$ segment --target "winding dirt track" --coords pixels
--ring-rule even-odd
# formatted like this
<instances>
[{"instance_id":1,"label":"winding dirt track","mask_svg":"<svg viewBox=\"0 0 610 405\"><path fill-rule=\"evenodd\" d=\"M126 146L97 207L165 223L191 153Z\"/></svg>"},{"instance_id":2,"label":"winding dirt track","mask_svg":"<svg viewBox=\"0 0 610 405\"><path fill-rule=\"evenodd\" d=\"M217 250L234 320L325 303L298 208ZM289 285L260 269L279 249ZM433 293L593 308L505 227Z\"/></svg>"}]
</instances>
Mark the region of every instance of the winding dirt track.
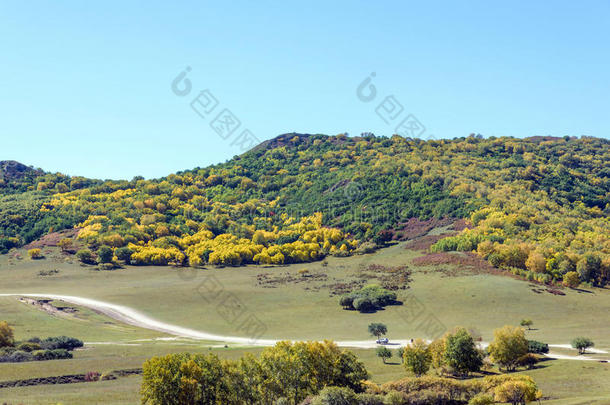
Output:
<instances>
[{"instance_id":1,"label":"winding dirt track","mask_svg":"<svg viewBox=\"0 0 610 405\"><path fill-rule=\"evenodd\" d=\"M180 337L228 343L232 343L250 346L273 346L280 340L262 339L253 339L246 337L242 337L218 335L166 323L156 320L129 307L92 299L74 296L38 293L25 293L23 294L0 294L0 297L28 297L58 300L92 309L118 321L131 325ZM336 341L337 345L342 347L363 348L374 348L378 346L373 340L364 341ZM560 359L600 361L597 359L588 357L567 355L549 352L548 356ZM388 347L397 347L407 345L411 339L392 340ZM590 353L606 354L606 351L595 349L588 349ZM557 348L571 348L567 344L548 345ZM487 347L487 342L481 342L481 347Z\"/></svg>"}]
</instances>

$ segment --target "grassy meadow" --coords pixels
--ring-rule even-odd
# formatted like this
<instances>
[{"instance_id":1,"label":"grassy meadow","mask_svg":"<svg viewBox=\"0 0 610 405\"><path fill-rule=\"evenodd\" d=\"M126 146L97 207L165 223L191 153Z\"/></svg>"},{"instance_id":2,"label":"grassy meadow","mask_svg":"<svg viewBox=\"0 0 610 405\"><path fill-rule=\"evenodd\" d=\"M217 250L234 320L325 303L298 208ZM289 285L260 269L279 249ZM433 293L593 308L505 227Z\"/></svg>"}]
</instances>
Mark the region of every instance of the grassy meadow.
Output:
<instances>
[{"instance_id":1,"label":"grassy meadow","mask_svg":"<svg viewBox=\"0 0 610 405\"><path fill-rule=\"evenodd\" d=\"M456 265L416 266L412 261L425 253L406 249L404 244L398 244L369 255L328 259L324 262L271 267L180 269L168 267L128 267L111 271L99 271L90 266L83 266L53 250L47 251L44 260L17 259L13 256L0 256L0 293L51 293L92 298L128 306L161 321L223 335L240 336L239 322L229 318L219 289L238 298L243 314L253 314L266 325L262 338L303 340L307 339L372 340L367 331L370 322L382 322L388 325L390 339L427 338L425 328L406 317L409 305L391 306L375 313L364 314L343 310L338 304L338 295L331 294L343 283L358 282L372 283L384 275L368 270L370 265L408 266L412 271L408 289L398 291L399 298L416 297L425 315L436 317L445 330L460 325L475 329L486 342L493 338L493 329L508 324L516 325L523 317L534 320L533 330L526 332L529 338L553 344L567 344L573 337L585 335L593 339L599 349L608 350L610 346L610 325L603 320L610 309L610 291L600 289L574 290L562 289L563 295L553 294L534 284L503 275L491 274ZM0 297L0 317L14 326L17 340L34 336L71 335L87 342L84 348L76 351L74 359L14 364L0 364L0 381L96 371L104 374L113 370L139 367L148 357L179 351L212 352L228 358L237 358L247 351L257 352L262 349L221 343L168 338L165 334L123 324L88 309L64 303L55 304L73 307L76 312L53 315L11 297ZM610 404L610 364L593 361L553 360L541 363L538 369L527 371L538 383L546 397L543 404ZM11 403L40 404L105 403L124 404L139 403L139 376L130 376L102 382L0 389L0 400ZM365 363L374 382L384 382L403 377L406 373L395 357L385 366L371 349L353 349ZM551 350L574 355L573 349ZM610 358L608 354L594 354L595 358Z\"/></svg>"}]
</instances>

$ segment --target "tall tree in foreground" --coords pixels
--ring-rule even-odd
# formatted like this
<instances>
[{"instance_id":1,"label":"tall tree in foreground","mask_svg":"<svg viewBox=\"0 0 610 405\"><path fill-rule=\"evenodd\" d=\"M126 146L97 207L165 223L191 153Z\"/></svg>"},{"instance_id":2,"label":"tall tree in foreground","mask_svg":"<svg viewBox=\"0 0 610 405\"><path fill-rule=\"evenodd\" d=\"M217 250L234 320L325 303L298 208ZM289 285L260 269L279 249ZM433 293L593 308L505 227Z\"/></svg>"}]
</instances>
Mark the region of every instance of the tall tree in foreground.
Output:
<instances>
[{"instance_id":1,"label":"tall tree in foreground","mask_svg":"<svg viewBox=\"0 0 610 405\"><path fill-rule=\"evenodd\" d=\"M327 386L346 387L357 392L362 391L362 382L369 377L362 363L349 351L339 349L333 342L279 342L273 347L265 348L258 359L251 355L245 355L239 362L225 360L221 361L216 356L184 353L151 358L144 363L141 393L141 403L151 405L216 404L239 405L262 404L298 404L308 396L314 395Z\"/></svg>"},{"instance_id":2,"label":"tall tree in foreground","mask_svg":"<svg viewBox=\"0 0 610 405\"><path fill-rule=\"evenodd\" d=\"M528 343L525 337L525 332L523 328L506 325L502 328L494 330L494 339L490 344L488 348L492 361L496 362L501 367L505 367L507 371L513 371L518 364L518 360L528 352Z\"/></svg>"},{"instance_id":3,"label":"tall tree in foreground","mask_svg":"<svg viewBox=\"0 0 610 405\"><path fill-rule=\"evenodd\" d=\"M445 359L447 364L459 374L467 374L470 372L478 372L483 364L483 355L478 349L472 335L464 328L459 328L454 332L448 334L445 339Z\"/></svg>"},{"instance_id":4,"label":"tall tree in foreground","mask_svg":"<svg viewBox=\"0 0 610 405\"><path fill-rule=\"evenodd\" d=\"M405 347L403 354L405 368L410 371L418 377L427 373L430 367L431 361L432 359L428 345L421 339L417 339L412 343Z\"/></svg>"}]
</instances>

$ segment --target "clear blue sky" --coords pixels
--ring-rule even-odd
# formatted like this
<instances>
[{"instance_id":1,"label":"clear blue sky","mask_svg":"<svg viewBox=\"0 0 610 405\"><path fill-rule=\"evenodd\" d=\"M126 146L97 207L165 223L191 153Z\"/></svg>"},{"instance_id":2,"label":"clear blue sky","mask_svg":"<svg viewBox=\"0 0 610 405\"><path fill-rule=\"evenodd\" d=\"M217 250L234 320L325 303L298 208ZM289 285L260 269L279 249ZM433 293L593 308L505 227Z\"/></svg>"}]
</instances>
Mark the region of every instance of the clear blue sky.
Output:
<instances>
[{"instance_id":1,"label":"clear blue sky","mask_svg":"<svg viewBox=\"0 0 610 405\"><path fill-rule=\"evenodd\" d=\"M610 1L562 1L376 2L372 1L244 2L194 1L181 3L138 1L69 2L65 1L3 1L0 8L0 160L13 159L48 170L100 178L158 177L183 169L225 161L241 151L230 142L246 127L261 141L286 132L359 134L368 130L378 135L392 135L395 125L386 124L374 110L390 94L426 127L425 136L450 138L476 132L486 136L577 135L610 137ZM226 107L242 122L236 133L224 140L209 126L215 115ZM219 105L203 119L190 108L190 102L204 89L209 89ZM180 97L171 92L171 82L186 66L190 66L191 94ZM373 72L377 97L369 103L356 97L356 87Z\"/></svg>"}]
</instances>

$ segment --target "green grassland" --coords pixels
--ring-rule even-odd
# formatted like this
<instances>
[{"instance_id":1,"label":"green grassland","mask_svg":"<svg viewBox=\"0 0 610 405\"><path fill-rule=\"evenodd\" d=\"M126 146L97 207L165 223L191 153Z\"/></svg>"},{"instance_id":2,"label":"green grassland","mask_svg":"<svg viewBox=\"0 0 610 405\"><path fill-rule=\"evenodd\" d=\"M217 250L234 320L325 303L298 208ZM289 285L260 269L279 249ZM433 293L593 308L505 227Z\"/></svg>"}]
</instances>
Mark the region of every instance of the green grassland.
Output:
<instances>
[{"instance_id":1,"label":"green grassland","mask_svg":"<svg viewBox=\"0 0 610 405\"><path fill-rule=\"evenodd\" d=\"M522 318L532 318L535 329L527 332L529 338L555 344L566 344L575 336L586 335L594 340L598 349L610 349L610 326L606 319L610 309L610 292L602 289L573 290L563 289L564 296L532 291L541 287L508 276L484 273L453 265L415 266L411 261L424 253L405 249L401 243L369 255L327 259L326 264L322 262L271 267L212 268L195 270L166 267L132 267L111 271L99 271L92 267L84 267L52 250L48 251L45 260L18 260L10 256L0 256L0 293L53 293L93 298L132 307L158 320L218 334L240 336L239 327L222 315L223 301L215 298L206 286L212 278L241 301L246 313L254 314L267 326L262 338L360 340L371 340L366 327L371 322L382 322L388 325L390 339L426 338L426 331L405 317L409 305L387 307L383 311L367 314L344 310L338 305L338 296L329 294L334 285L361 279L362 270L373 264L388 266L408 265L412 272L408 290L398 290L399 298L416 297L426 315L434 316L448 329L458 325L475 328L487 342L491 340L493 329L508 324L518 324ZM113 370L138 367L150 356L180 351L213 352L228 358L239 357L246 351L258 352L262 349L189 340L157 340L168 335L119 323L85 308L74 306L78 311L70 316L54 316L10 297L0 297L0 319L5 319L16 328L16 338L67 334L92 343L77 351L73 359L15 364L0 364L0 381L96 371L106 373ZM537 380L549 404L610 404L610 372L608 364L591 361L553 360L526 372ZM132 376L104 382L0 389L0 400L7 402L33 404L64 403L138 403L139 376ZM399 363L383 365L371 349L353 349L365 363L375 382L383 382L402 377L407 374ZM271 281L269 289L258 284L262 275ZM374 272L366 271L368 284L376 281ZM41 276L39 271L58 270L54 275ZM600 353L596 358L610 358Z\"/></svg>"}]
</instances>

